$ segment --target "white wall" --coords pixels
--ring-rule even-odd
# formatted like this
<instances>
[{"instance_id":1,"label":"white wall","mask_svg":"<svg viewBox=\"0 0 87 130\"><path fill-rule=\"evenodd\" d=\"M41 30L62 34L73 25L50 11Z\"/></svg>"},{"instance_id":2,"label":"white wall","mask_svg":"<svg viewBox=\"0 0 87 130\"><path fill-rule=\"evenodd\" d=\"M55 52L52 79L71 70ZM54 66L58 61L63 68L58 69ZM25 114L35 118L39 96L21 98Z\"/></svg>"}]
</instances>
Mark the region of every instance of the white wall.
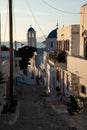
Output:
<instances>
[{"instance_id":1,"label":"white wall","mask_svg":"<svg viewBox=\"0 0 87 130\"><path fill-rule=\"evenodd\" d=\"M79 79L79 83L78 86L79 84L78 88L78 92L80 95L85 97L86 95L87 97L87 68L86 70L87 64L87 60L86 60L79 58L68 56L67 61L68 63L67 67L68 71L76 75ZM84 94L82 91L82 86L84 86L86 90Z\"/></svg>"},{"instance_id":2,"label":"white wall","mask_svg":"<svg viewBox=\"0 0 87 130\"><path fill-rule=\"evenodd\" d=\"M85 34L84 36L82 35L85 30L87 30L87 4L83 5L80 9L80 56L84 57L84 40ZM87 34L86 33L86 35L87 35Z\"/></svg>"},{"instance_id":3,"label":"white wall","mask_svg":"<svg viewBox=\"0 0 87 130\"><path fill-rule=\"evenodd\" d=\"M47 38L46 41L46 48L47 48L52 51L57 51L57 38ZM51 42L53 42L53 47L51 47Z\"/></svg>"},{"instance_id":4,"label":"white wall","mask_svg":"<svg viewBox=\"0 0 87 130\"><path fill-rule=\"evenodd\" d=\"M80 77L85 78L83 79L87 79L87 68L86 70L87 64L87 60L82 59L80 58L69 56L67 58L67 70L70 71L70 72L75 74L79 76Z\"/></svg>"}]
</instances>

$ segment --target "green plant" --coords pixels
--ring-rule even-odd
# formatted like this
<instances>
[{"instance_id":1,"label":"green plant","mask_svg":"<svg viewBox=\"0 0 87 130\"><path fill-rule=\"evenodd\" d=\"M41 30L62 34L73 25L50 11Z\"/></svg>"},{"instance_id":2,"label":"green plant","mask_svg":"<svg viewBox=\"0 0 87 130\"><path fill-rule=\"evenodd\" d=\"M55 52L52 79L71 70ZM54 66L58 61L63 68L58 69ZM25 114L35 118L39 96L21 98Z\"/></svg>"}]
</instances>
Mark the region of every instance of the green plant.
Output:
<instances>
[{"instance_id":1,"label":"green plant","mask_svg":"<svg viewBox=\"0 0 87 130\"><path fill-rule=\"evenodd\" d=\"M60 89L58 85L56 88L57 93L58 92L60 92Z\"/></svg>"},{"instance_id":2,"label":"green plant","mask_svg":"<svg viewBox=\"0 0 87 130\"><path fill-rule=\"evenodd\" d=\"M56 88L57 94L57 96L61 95L60 89L58 85Z\"/></svg>"},{"instance_id":3,"label":"green plant","mask_svg":"<svg viewBox=\"0 0 87 130\"><path fill-rule=\"evenodd\" d=\"M77 99L79 99L83 102L84 106L87 106L87 97L77 96L74 97Z\"/></svg>"},{"instance_id":4,"label":"green plant","mask_svg":"<svg viewBox=\"0 0 87 130\"><path fill-rule=\"evenodd\" d=\"M2 51L9 51L9 48L4 45L2 45L1 48Z\"/></svg>"},{"instance_id":5,"label":"green plant","mask_svg":"<svg viewBox=\"0 0 87 130\"><path fill-rule=\"evenodd\" d=\"M62 51L61 51L56 58L57 61L58 59L58 62L65 63L66 61L66 52Z\"/></svg>"},{"instance_id":6,"label":"green plant","mask_svg":"<svg viewBox=\"0 0 87 130\"><path fill-rule=\"evenodd\" d=\"M32 57L34 56L34 52L37 52L37 49L35 47L31 47L25 46L21 48L20 48L17 53L17 56L20 57L21 57L21 61L19 61L19 65L21 70L23 70L23 69L27 68L28 64L32 64L29 62Z\"/></svg>"}]
</instances>

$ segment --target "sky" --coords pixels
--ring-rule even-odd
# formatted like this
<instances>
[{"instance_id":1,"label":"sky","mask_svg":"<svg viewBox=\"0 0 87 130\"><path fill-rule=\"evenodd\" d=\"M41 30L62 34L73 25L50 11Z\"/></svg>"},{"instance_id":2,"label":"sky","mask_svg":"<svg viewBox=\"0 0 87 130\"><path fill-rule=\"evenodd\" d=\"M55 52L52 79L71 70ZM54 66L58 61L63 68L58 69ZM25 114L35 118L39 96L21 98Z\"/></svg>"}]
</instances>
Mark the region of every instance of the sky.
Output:
<instances>
[{"instance_id":1,"label":"sky","mask_svg":"<svg viewBox=\"0 0 87 130\"><path fill-rule=\"evenodd\" d=\"M73 24L80 24L80 7L85 4L87 3L87 0L13 0L13 41L26 41L27 39L27 31L30 27L31 26L35 29L38 42L39 40L43 41L52 30L56 28L57 23L57 21L60 29L63 25L65 26ZM0 0L0 4L1 20L1 40L4 41L9 41L9 26L8 28L9 23L8 6L8 0Z\"/></svg>"}]
</instances>

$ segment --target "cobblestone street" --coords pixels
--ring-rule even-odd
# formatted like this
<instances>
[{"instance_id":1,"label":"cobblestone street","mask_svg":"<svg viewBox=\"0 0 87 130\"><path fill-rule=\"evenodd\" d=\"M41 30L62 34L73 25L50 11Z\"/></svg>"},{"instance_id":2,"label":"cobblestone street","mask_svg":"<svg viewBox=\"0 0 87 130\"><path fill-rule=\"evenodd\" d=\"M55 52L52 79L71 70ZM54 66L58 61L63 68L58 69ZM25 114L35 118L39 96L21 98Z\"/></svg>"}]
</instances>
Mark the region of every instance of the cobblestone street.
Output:
<instances>
[{"instance_id":1,"label":"cobblestone street","mask_svg":"<svg viewBox=\"0 0 87 130\"><path fill-rule=\"evenodd\" d=\"M10 125L11 124L2 123L4 122L0 120L0 130L69 130L68 126L67 125L63 120L60 115L56 114L46 101L45 102L44 98L39 96L39 93L40 91L36 85L37 88L34 87L33 89L32 87L25 85L20 85L20 87L18 87L17 92L18 90L17 95L18 99L20 102L20 108L19 117L15 123Z\"/></svg>"}]
</instances>

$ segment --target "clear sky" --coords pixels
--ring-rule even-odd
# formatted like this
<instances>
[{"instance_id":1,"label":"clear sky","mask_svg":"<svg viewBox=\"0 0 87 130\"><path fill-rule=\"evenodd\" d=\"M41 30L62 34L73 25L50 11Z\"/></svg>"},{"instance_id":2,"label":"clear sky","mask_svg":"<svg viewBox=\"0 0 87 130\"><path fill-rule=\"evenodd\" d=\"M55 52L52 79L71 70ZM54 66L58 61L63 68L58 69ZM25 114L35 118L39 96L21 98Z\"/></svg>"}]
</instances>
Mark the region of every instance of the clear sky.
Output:
<instances>
[{"instance_id":1,"label":"clear sky","mask_svg":"<svg viewBox=\"0 0 87 130\"><path fill-rule=\"evenodd\" d=\"M78 13L81 13L80 12L80 7L86 3L87 3L87 0L13 0L13 28L14 36L13 40L22 41L26 41L26 36L28 28L29 28L31 24L32 26L36 31L37 37L43 37L44 39L44 35L48 35L52 29L56 28L57 20L60 28L64 25L65 26L72 24L79 24L80 22L80 16ZM9 38L8 33L9 35L8 24L8 4L8 0L0 0L0 4L1 20L2 33L1 34L2 40L8 41ZM69 12L73 13L72 15L67 12ZM74 13L76 13L78 14L74 14ZM47 3L44 2L46 1ZM60 10L62 11L59 11ZM62 12L63 11L65 12Z\"/></svg>"}]
</instances>

